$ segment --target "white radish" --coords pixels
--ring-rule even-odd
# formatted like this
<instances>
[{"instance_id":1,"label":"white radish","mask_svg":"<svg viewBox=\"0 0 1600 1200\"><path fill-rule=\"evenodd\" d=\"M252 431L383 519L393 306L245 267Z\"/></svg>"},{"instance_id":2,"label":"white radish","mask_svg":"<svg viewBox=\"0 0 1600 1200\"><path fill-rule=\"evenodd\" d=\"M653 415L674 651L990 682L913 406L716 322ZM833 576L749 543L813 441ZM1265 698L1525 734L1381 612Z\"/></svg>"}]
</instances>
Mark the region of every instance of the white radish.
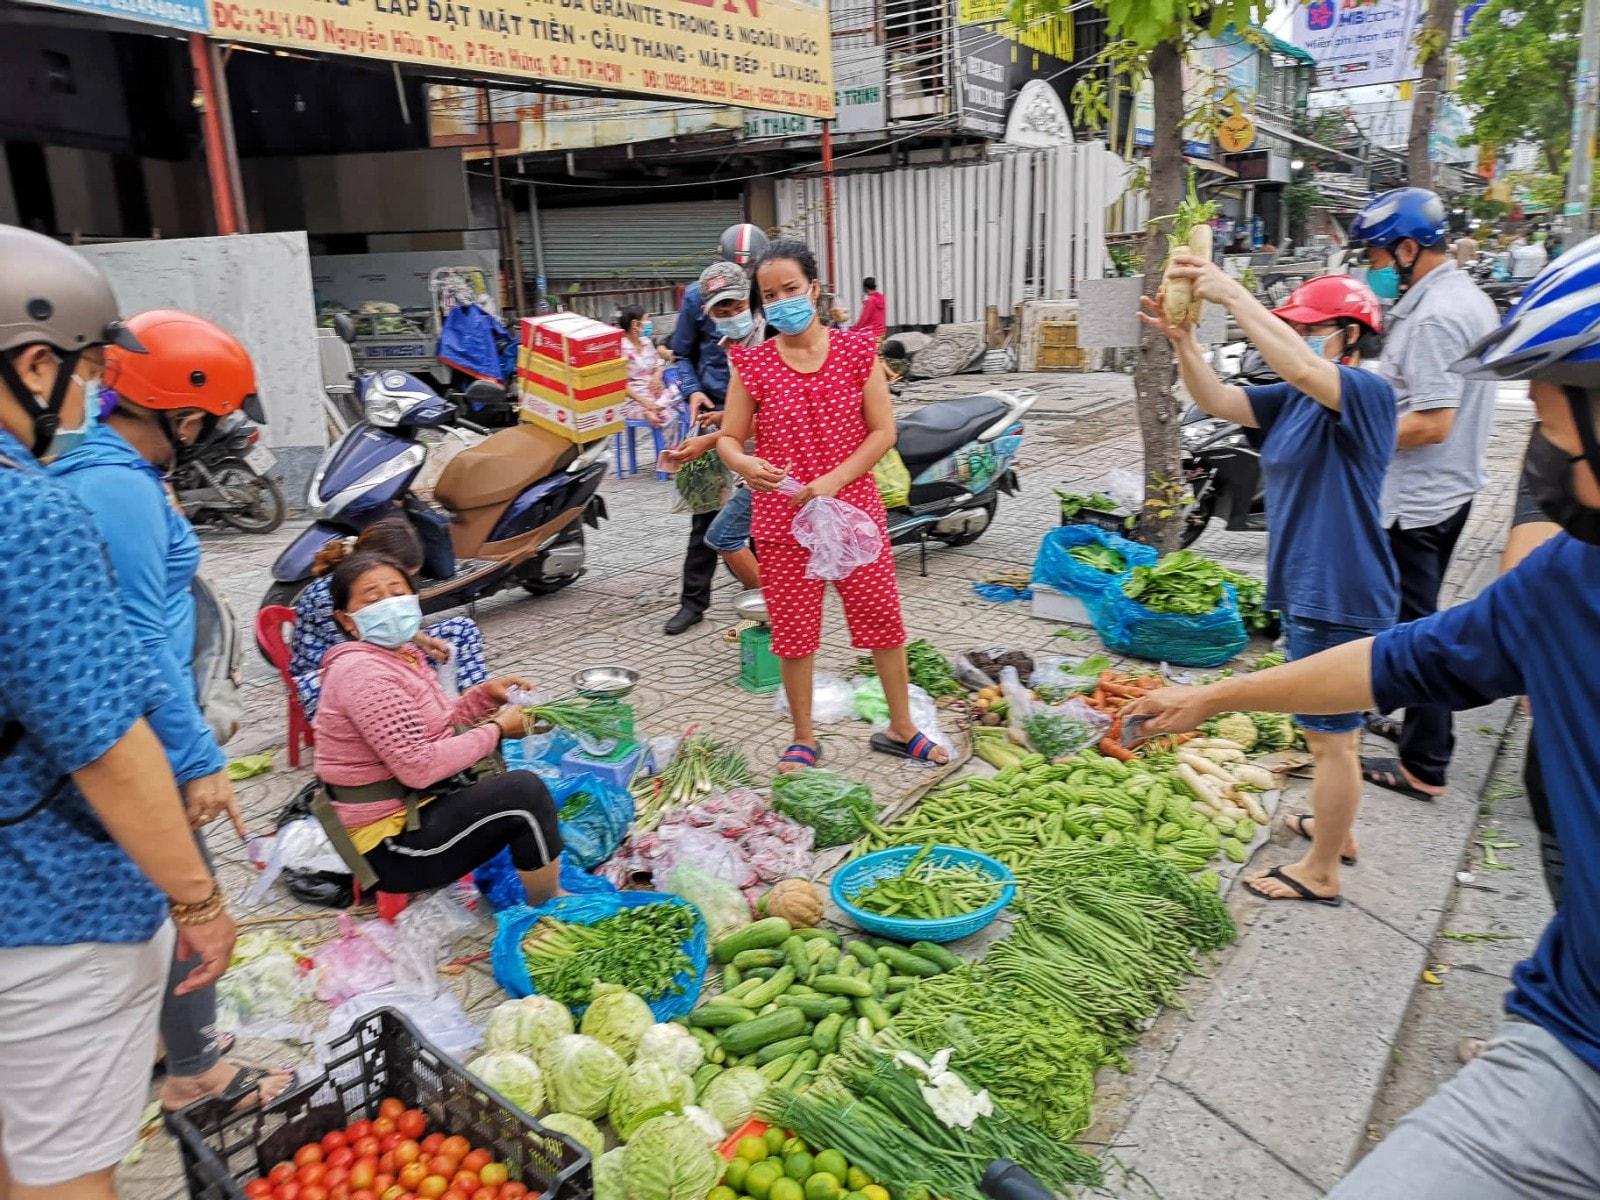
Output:
<instances>
[{"instance_id":1,"label":"white radish","mask_svg":"<svg viewBox=\"0 0 1600 1200\"><path fill-rule=\"evenodd\" d=\"M1221 764L1234 763L1243 763L1245 759L1244 751L1212 747L1206 747L1197 751L1201 756L1213 762Z\"/></svg>"},{"instance_id":2,"label":"white radish","mask_svg":"<svg viewBox=\"0 0 1600 1200\"><path fill-rule=\"evenodd\" d=\"M1196 752L1181 750L1178 755L1180 765L1189 767L1198 774L1218 779L1225 785L1231 786L1235 782L1234 777L1225 770L1216 762Z\"/></svg>"},{"instance_id":3,"label":"white radish","mask_svg":"<svg viewBox=\"0 0 1600 1200\"><path fill-rule=\"evenodd\" d=\"M1280 786L1278 778L1263 768L1247 763L1232 768L1235 778L1241 783L1256 787L1262 790L1273 790Z\"/></svg>"},{"instance_id":4,"label":"white radish","mask_svg":"<svg viewBox=\"0 0 1600 1200\"><path fill-rule=\"evenodd\" d=\"M1246 748L1239 743L1226 739L1214 738L1198 738L1187 743L1187 748L1198 750L1216 749L1237 751L1243 753Z\"/></svg>"},{"instance_id":5,"label":"white radish","mask_svg":"<svg viewBox=\"0 0 1600 1200\"><path fill-rule=\"evenodd\" d=\"M1211 261L1213 249L1212 229L1208 223L1199 222L1191 230L1188 237L1189 253L1205 261ZM1191 286L1186 318L1189 324L1198 325L1202 317L1204 309L1204 301L1193 297Z\"/></svg>"},{"instance_id":6,"label":"white radish","mask_svg":"<svg viewBox=\"0 0 1600 1200\"><path fill-rule=\"evenodd\" d=\"M1265 825L1269 823L1269 818L1263 806L1253 793L1241 791L1238 795L1239 800L1247 812L1250 819L1257 825Z\"/></svg>"}]
</instances>

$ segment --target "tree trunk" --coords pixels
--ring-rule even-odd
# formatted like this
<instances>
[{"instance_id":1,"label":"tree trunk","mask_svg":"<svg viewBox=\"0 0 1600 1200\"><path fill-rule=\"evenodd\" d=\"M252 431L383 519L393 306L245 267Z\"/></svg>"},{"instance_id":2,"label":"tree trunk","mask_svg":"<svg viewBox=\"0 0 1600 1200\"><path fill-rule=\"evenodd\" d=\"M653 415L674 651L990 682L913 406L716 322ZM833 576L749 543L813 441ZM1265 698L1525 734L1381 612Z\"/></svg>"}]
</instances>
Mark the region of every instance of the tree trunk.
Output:
<instances>
[{"instance_id":1,"label":"tree trunk","mask_svg":"<svg viewBox=\"0 0 1600 1200\"><path fill-rule=\"evenodd\" d=\"M1183 523L1174 501L1183 484L1179 432L1179 405L1174 393L1174 356L1166 336L1144 326L1134 373L1136 415L1143 445L1146 495L1145 539L1163 553L1177 549ZM1153 132L1149 168L1149 192L1152 215L1166 217L1174 214L1184 194L1183 121L1183 84L1181 50L1175 43L1163 43L1150 52L1149 67L1153 91ZM1167 252L1170 221L1154 222L1146 231L1143 268L1144 294L1154 296L1158 290Z\"/></svg>"},{"instance_id":2,"label":"tree trunk","mask_svg":"<svg viewBox=\"0 0 1600 1200\"><path fill-rule=\"evenodd\" d=\"M1442 96L1451 35L1456 22L1457 0L1429 0L1427 27L1443 32L1444 41L1437 53L1432 54L1421 66L1422 73L1415 89L1413 110L1408 138L1408 181L1411 186L1431 189L1433 185L1433 172L1429 154L1429 136Z\"/></svg>"}]
</instances>

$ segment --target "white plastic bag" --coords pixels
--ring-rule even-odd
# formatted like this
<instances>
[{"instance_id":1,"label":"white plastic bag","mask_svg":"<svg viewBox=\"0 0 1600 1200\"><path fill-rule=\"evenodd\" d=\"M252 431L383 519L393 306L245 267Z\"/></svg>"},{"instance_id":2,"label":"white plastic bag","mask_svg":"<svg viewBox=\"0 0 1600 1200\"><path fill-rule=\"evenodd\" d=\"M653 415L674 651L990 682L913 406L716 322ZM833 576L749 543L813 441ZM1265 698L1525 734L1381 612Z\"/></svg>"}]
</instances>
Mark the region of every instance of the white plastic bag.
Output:
<instances>
[{"instance_id":1,"label":"white plastic bag","mask_svg":"<svg viewBox=\"0 0 1600 1200\"><path fill-rule=\"evenodd\" d=\"M307 817L286 822L271 839L264 839L268 848L263 870L243 899L244 907L252 908L261 902L273 883L285 868L311 872L348 873L349 868L333 849L325 831L317 820Z\"/></svg>"},{"instance_id":2,"label":"white plastic bag","mask_svg":"<svg viewBox=\"0 0 1600 1200\"><path fill-rule=\"evenodd\" d=\"M330 1013L327 1026L316 1038L316 1055L318 1062L327 1063L331 1044L346 1033L357 1020L378 1009L391 1006L401 1012L433 1046L459 1061L466 1061L482 1040L482 1029L470 1019L458 998L450 990L423 996L397 987L386 987L352 996Z\"/></svg>"},{"instance_id":3,"label":"white plastic bag","mask_svg":"<svg viewBox=\"0 0 1600 1200\"><path fill-rule=\"evenodd\" d=\"M838 580L848 577L854 570L877 560L883 549L882 533L870 515L848 503L831 497L818 497L805 504L793 518L791 528L796 540L810 552L806 569L809 579Z\"/></svg>"},{"instance_id":4,"label":"white plastic bag","mask_svg":"<svg viewBox=\"0 0 1600 1200\"><path fill-rule=\"evenodd\" d=\"M1143 511L1145 496L1144 482L1141 476L1135 472L1120 468L1107 471L1104 488L1106 494L1115 500L1122 511L1129 513L1139 513Z\"/></svg>"},{"instance_id":5,"label":"white plastic bag","mask_svg":"<svg viewBox=\"0 0 1600 1200\"><path fill-rule=\"evenodd\" d=\"M854 715L854 686L841 677L825 671L816 671L813 678L812 721L817 724L831 724L851 719ZM786 694L781 688L775 696L773 713L782 719L791 716Z\"/></svg>"},{"instance_id":6,"label":"white plastic bag","mask_svg":"<svg viewBox=\"0 0 1600 1200\"><path fill-rule=\"evenodd\" d=\"M452 701L458 699L460 694L458 682L458 651L454 645L447 642L448 655L444 662L434 664L435 672L442 689Z\"/></svg>"}]
</instances>

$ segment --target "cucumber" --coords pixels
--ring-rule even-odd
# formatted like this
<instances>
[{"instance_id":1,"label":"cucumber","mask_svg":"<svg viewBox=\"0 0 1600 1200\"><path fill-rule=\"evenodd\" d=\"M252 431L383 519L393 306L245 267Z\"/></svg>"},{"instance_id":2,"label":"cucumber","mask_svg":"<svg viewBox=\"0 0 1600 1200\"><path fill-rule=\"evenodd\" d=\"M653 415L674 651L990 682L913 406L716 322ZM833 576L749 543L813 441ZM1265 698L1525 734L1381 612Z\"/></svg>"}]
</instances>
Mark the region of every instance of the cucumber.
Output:
<instances>
[{"instance_id":1,"label":"cucumber","mask_svg":"<svg viewBox=\"0 0 1600 1200\"><path fill-rule=\"evenodd\" d=\"M830 1054L836 1049L840 1032L846 1019L844 1014L836 1012L821 1019L814 1028L811 1039L811 1047L823 1054Z\"/></svg>"},{"instance_id":2,"label":"cucumber","mask_svg":"<svg viewBox=\"0 0 1600 1200\"><path fill-rule=\"evenodd\" d=\"M807 1050L800 1053L788 1071L777 1081L780 1087L791 1089L797 1085L801 1077L814 1072L820 1060L820 1055L814 1050Z\"/></svg>"},{"instance_id":3,"label":"cucumber","mask_svg":"<svg viewBox=\"0 0 1600 1200\"><path fill-rule=\"evenodd\" d=\"M799 1053L794 1053L774 1060L763 1066L757 1068L762 1076L772 1083L777 1083L788 1071L799 1058Z\"/></svg>"},{"instance_id":4,"label":"cucumber","mask_svg":"<svg viewBox=\"0 0 1600 1200\"><path fill-rule=\"evenodd\" d=\"M910 952L940 966L946 971L953 970L962 965L962 960L941 945L919 940L910 946Z\"/></svg>"},{"instance_id":5,"label":"cucumber","mask_svg":"<svg viewBox=\"0 0 1600 1200\"><path fill-rule=\"evenodd\" d=\"M834 974L830 975L824 974L812 981L812 985L821 993L862 998L872 996L873 990L869 981L860 977L847 977Z\"/></svg>"},{"instance_id":6,"label":"cucumber","mask_svg":"<svg viewBox=\"0 0 1600 1200\"><path fill-rule=\"evenodd\" d=\"M815 939L823 940L836 947L840 945L841 940L839 935L827 929L813 927L793 931L794 935L808 941Z\"/></svg>"},{"instance_id":7,"label":"cucumber","mask_svg":"<svg viewBox=\"0 0 1600 1200\"><path fill-rule=\"evenodd\" d=\"M721 973L721 983L723 992L731 992L744 980L739 967L730 964L724 967Z\"/></svg>"},{"instance_id":8,"label":"cucumber","mask_svg":"<svg viewBox=\"0 0 1600 1200\"><path fill-rule=\"evenodd\" d=\"M719 1036L725 1050L731 1055L751 1053L773 1042L796 1037L807 1032L810 1023L804 1013L795 1008L781 1007L768 1014L725 1028Z\"/></svg>"},{"instance_id":9,"label":"cucumber","mask_svg":"<svg viewBox=\"0 0 1600 1200\"><path fill-rule=\"evenodd\" d=\"M757 1016L749 1009L733 1004L708 1004L689 1013L688 1021L691 1027L707 1029L724 1028L755 1021Z\"/></svg>"},{"instance_id":10,"label":"cucumber","mask_svg":"<svg viewBox=\"0 0 1600 1200\"><path fill-rule=\"evenodd\" d=\"M708 1062L698 1069L691 1078L697 1095L701 1094L710 1081L723 1072L724 1067L717 1064Z\"/></svg>"},{"instance_id":11,"label":"cucumber","mask_svg":"<svg viewBox=\"0 0 1600 1200\"><path fill-rule=\"evenodd\" d=\"M855 976L863 971L862 964L850 954L842 955L834 972L840 976L849 977Z\"/></svg>"},{"instance_id":12,"label":"cucumber","mask_svg":"<svg viewBox=\"0 0 1600 1200\"><path fill-rule=\"evenodd\" d=\"M822 953L813 960L810 974L806 980L809 985L815 986L816 977L834 973L839 964L841 957L840 951L835 947L825 944Z\"/></svg>"},{"instance_id":13,"label":"cucumber","mask_svg":"<svg viewBox=\"0 0 1600 1200\"><path fill-rule=\"evenodd\" d=\"M797 1054L812 1047L812 1040L809 1035L804 1034L763 1046L755 1053L758 1065L765 1065L775 1059L791 1054Z\"/></svg>"},{"instance_id":14,"label":"cucumber","mask_svg":"<svg viewBox=\"0 0 1600 1200\"><path fill-rule=\"evenodd\" d=\"M795 980L795 973L792 967L786 965L779 968L770 979L758 982L758 986L745 993L739 998L751 1007L758 1009L772 1002L788 988Z\"/></svg>"},{"instance_id":15,"label":"cucumber","mask_svg":"<svg viewBox=\"0 0 1600 1200\"><path fill-rule=\"evenodd\" d=\"M887 963L880 961L868 972L868 979L874 993L881 996L887 992L889 982L891 978L891 969Z\"/></svg>"},{"instance_id":16,"label":"cucumber","mask_svg":"<svg viewBox=\"0 0 1600 1200\"><path fill-rule=\"evenodd\" d=\"M796 978L804 978L809 971L810 963L808 956L807 942L792 935L783 944L780 959L794 970Z\"/></svg>"},{"instance_id":17,"label":"cucumber","mask_svg":"<svg viewBox=\"0 0 1600 1200\"><path fill-rule=\"evenodd\" d=\"M708 1029L689 1027L689 1031L701 1046L708 1063L721 1065L726 1059L726 1053L714 1036Z\"/></svg>"},{"instance_id":18,"label":"cucumber","mask_svg":"<svg viewBox=\"0 0 1600 1200\"><path fill-rule=\"evenodd\" d=\"M869 1021L874 1031L880 1031L890 1024L890 1014L881 1002L873 997L869 996L855 1000L856 1008L860 1015Z\"/></svg>"},{"instance_id":19,"label":"cucumber","mask_svg":"<svg viewBox=\"0 0 1600 1200\"><path fill-rule=\"evenodd\" d=\"M881 1000L884 1009L891 1014L897 1013L902 1006L909 993L903 991L889 995Z\"/></svg>"},{"instance_id":20,"label":"cucumber","mask_svg":"<svg viewBox=\"0 0 1600 1200\"><path fill-rule=\"evenodd\" d=\"M849 1013L851 1009L851 1000L846 996L798 996L788 994L777 998L777 1003L780 1007L797 1009L810 1019L819 1021L831 1015Z\"/></svg>"},{"instance_id":21,"label":"cucumber","mask_svg":"<svg viewBox=\"0 0 1600 1200\"><path fill-rule=\"evenodd\" d=\"M818 994L814 989L803 983L798 982L791 985L787 990L785 994L791 996L814 996Z\"/></svg>"},{"instance_id":22,"label":"cucumber","mask_svg":"<svg viewBox=\"0 0 1600 1200\"><path fill-rule=\"evenodd\" d=\"M743 972L746 981L751 980L768 980L775 974L779 968L771 967L753 967Z\"/></svg>"},{"instance_id":23,"label":"cucumber","mask_svg":"<svg viewBox=\"0 0 1600 1200\"><path fill-rule=\"evenodd\" d=\"M892 994L900 993L910 988L920 981L920 977L908 975L892 975L889 979L887 985L887 991Z\"/></svg>"},{"instance_id":24,"label":"cucumber","mask_svg":"<svg viewBox=\"0 0 1600 1200\"><path fill-rule=\"evenodd\" d=\"M876 951L867 943L857 940L852 940L846 947L848 953L863 965L870 968L878 963L879 957Z\"/></svg>"},{"instance_id":25,"label":"cucumber","mask_svg":"<svg viewBox=\"0 0 1600 1200\"><path fill-rule=\"evenodd\" d=\"M776 967L782 965L786 960L784 952L780 950L768 949L754 949L740 952L733 957L731 965L740 970L745 970L758 967Z\"/></svg>"},{"instance_id":26,"label":"cucumber","mask_svg":"<svg viewBox=\"0 0 1600 1200\"><path fill-rule=\"evenodd\" d=\"M904 948L892 946L884 946L879 949L880 956L896 973L926 977L942 974L945 968Z\"/></svg>"},{"instance_id":27,"label":"cucumber","mask_svg":"<svg viewBox=\"0 0 1600 1200\"><path fill-rule=\"evenodd\" d=\"M757 949L776 949L792 934L793 930L788 921L777 917L770 917L753 923L716 943L713 949L713 954L717 962L725 964L731 962L741 951Z\"/></svg>"}]
</instances>

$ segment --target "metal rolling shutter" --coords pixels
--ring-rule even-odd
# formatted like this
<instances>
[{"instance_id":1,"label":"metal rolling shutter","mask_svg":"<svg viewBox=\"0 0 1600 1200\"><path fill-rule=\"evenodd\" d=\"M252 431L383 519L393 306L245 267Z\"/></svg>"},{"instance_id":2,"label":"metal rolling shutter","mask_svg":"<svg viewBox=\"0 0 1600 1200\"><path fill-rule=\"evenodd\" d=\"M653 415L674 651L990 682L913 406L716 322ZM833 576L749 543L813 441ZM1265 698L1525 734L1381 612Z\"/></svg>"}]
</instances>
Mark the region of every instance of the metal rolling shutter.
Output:
<instances>
[{"instance_id":1,"label":"metal rolling shutter","mask_svg":"<svg viewBox=\"0 0 1600 1200\"><path fill-rule=\"evenodd\" d=\"M715 256L720 235L728 226L744 220L741 200L721 200L540 210L546 271L549 280L597 280L606 278L693 280ZM522 260L529 277L534 273L530 216L524 212L518 214L518 234L523 246Z\"/></svg>"}]
</instances>

